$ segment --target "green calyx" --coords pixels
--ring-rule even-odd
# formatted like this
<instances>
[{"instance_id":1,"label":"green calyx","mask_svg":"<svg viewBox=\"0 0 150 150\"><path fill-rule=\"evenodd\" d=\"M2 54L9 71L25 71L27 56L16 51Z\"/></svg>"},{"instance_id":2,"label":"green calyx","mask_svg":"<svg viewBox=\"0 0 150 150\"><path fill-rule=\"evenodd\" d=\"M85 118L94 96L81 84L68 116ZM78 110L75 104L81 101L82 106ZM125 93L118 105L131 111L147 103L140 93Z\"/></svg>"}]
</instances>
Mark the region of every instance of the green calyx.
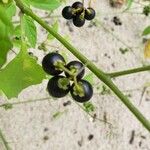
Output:
<instances>
[{"instance_id":1,"label":"green calyx","mask_svg":"<svg viewBox=\"0 0 150 150\"><path fill-rule=\"evenodd\" d=\"M74 66L70 66L70 68L69 69L72 74L72 77L76 76L78 72L78 69Z\"/></svg>"},{"instance_id":2,"label":"green calyx","mask_svg":"<svg viewBox=\"0 0 150 150\"><path fill-rule=\"evenodd\" d=\"M56 61L54 64L54 65L56 68L56 70L64 71L63 70L64 65L65 67L65 63L59 60L60 61Z\"/></svg>"},{"instance_id":3,"label":"green calyx","mask_svg":"<svg viewBox=\"0 0 150 150\"><path fill-rule=\"evenodd\" d=\"M77 96L84 97L85 96L84 91L84 90L83 86L81 82L79 82L76 84L75 85L73 88L74 92L72 93L75 95L79 95Z\"/></svg>"},{"instance_id":4,"label":"green calyx","mask_svg":"<svg viewBox=\"0 0 150 150\"><path fill-rule=\"evenodd\" d=\"M73 8L72 13L73 11L73 14L79 13L83 11L83 8L76 8L78 9Z\"/></svg>"},{"instance_id":5,"label":"green calyx","mask_svg":"<svg viewBox=\"0 0 150 150\"><path fill-rule=\"evenodd\" d=\"M80 18L82 20L84 20L85 12L85 8L84 11L81 13Z\"/></svg>"},{"instance_id":6,"label":"green calyx","mask_svg":"<svg viewBox=\"0 0 150 150\"><path fill-rule=\"evenodd\" d=\"M65 78L60 78L58 81L58 87L64 90L67 90L68 88L69 83L70 85L69 79Z\"/></svg>"}]
</instances>

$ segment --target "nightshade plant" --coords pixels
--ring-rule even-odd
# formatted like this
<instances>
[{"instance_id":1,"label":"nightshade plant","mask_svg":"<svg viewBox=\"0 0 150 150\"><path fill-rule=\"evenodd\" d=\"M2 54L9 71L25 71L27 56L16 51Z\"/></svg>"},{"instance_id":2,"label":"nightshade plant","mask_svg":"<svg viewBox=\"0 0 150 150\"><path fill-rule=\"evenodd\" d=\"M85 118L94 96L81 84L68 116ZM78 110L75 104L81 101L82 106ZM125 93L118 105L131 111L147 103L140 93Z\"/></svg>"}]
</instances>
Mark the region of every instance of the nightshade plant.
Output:
<instances>
[{"instance_id":1,"label":"nightshade plant","mask_svg":"<svg viewBox=\"0 0 150 150\"><path fill-rule=\"evenodd\" d=\"M0 65L1 69L0 74L0 89L3 94L9 99L14 98L12 97L17 97L20 92L24 89L32 85L41 83L43 79L46 79L46 75L41 66L41 65L37 64L36 60L28 54L28 49L32 47L32 48L36 48L37 34L37 30L35 24L35 22L39 23L49 34L49 38L55 37L63 46L67 49L81 62L103 82L107 85L126 106L135 116L143 125L150 132L150 123L140 111L133 105L128 97L123 94L113 82L112 78L129 74L136 73L144 71L150 71L150 65L128 70L111 73L107 73L103 71L96 66L77 49L58 33L57 32L55 27L50 26L42 19L37 15L34 12L31 8L31 6L40 9L48 11L53 11L61 5L62 0L48 0L44 1L38 0L1 0L0 5ZM8 63L6 60L8 52L15 46L19 47L20 51L13 60ZM19 8L20 12L21 13L17 14L20 18L20 22L16 25L15 21L12 24L12 19L16 14L16 8ZM9 149L8 144L5 139L0 129L0 136L4 143L7 149ZM92 16L86 16L87 19L92 19L95 14ZM48 88L52 86L50 82ZM40 49L44 49L43 45ZM55 77L55 81L59 80ZM66 95L62 91L62 95ZM87 85L83 79L82 81ZM131 0L130 1L131 6Z\"/></svg>"}]
</instances>

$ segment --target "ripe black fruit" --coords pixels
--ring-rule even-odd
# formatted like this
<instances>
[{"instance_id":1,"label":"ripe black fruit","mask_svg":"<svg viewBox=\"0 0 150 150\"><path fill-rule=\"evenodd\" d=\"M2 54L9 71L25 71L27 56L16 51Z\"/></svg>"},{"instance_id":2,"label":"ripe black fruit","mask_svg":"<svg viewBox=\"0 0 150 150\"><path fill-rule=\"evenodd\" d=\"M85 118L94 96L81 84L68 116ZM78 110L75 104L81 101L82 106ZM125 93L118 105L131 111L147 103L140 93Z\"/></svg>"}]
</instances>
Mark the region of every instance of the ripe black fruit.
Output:
<instances>
[{"instance_id":1,"label":"ripe black fruit","mask_svg":"<svg viewBox=\"0 0 150 150\"><path fill-rule=\"evenodd\" d=\"M79 2L75 2L74 4L73 2L72 8L79 9L77 8L83 9L84 5L83 7L83 3Z\"/></svg>"},{"instance_id":2,"label":"ripe black fruit","mask_svg":"<svg viewBox=\"0 0 150 150\"><path fill-rule=\"evenodd\" d=\"M77 16L73 17L73 24L77 27L82 27L85 23L85 18L81 15L75 15Z\"/></svg>"},{"instance_id":3,"label":"ripe black fruit","mask_svg":"<svg viewBox=\"0 0 150 150\"><path fill-rule=\"evenodd\" d=\"M50 95L54 97L59 98L63 97L67 95L70 89L70 85L69 81L66 77L60 76L55 76L51 78L48 83L47 88L48 91Z\"/></svg>"},{"instance_id":4,"label":"ripe black fruit","mask_svg":"<svg viewBox=\"0 0 150 150\"><path fill-rule=\"evenodd\" d=\"M86 20L90 20L94 19L95 15L96 14L94 9L92 8L87 8L85 11L85 18Z\"/></svg>"},{"instance_id":5,"label":"ripe black fruit","mask_svg":"<svg viewBox=\"0 0 150 150\"><path fill-rule=\"evenodd\" d=\"M42 66L45 72L51 75L58 75L63 72L61 71L63 70L58 69L55 65L57 62L61 62L61 63L65 64L65 60L64 59L60 54L53 52L54 53L50 53L46 55L43 59L42 64Z\"/></svg>"},{"instance_id":6,"label":"ripe black fruit","mask_svg":"<svg viewBox=\"0 0 150 150\"><path fill-rule=\"evenodd\" d=\"M75 14L78 15L82 13L80 12L82 12L84 8L83 3L79 2L75 2L74 4L73 2L72 8L77 11L76 12Z\"/></svg>"},{"instance_id":7,"label":"ripe black fruit","mask_svg":"<svg viewBox=\"0 0 150 150\"><path fill-rule=\"evenodd\" d=\"M74 71L77 75L76 76L77 80L81 79L84 75L85 71L84 65L80 62L78 61L73 61L69 62L66 66L66 68L70 70L70 71ZM66 72L65 73L66 76L71 78L69 74Z\"/></svg>"},{"instance_id":8,"label":"ripe black fruit","mask_svg":"<svg viewBox=\"0 0 150 150\"><path fill-rule=\"evenodd\" d=\"M84 93L80 93L76 92L76 89L75 84L72 85L70 91L72 97L75 101L80 102L82 103L87 101L90 100L93 94L93 90L92 86L88 81L84 80L81 80L78 82L79 86L84 90L82 92Z\"/></svg>"},{"instance_id":9,"label":"ripe black fruit","mask_svg":"<svg viewBox=\"0 0 150 150\"><path fill-rule=\"evenodd\" d=\"M66 19L72 19L74 15L73 10L74 9L70 6L67 6L63 8L62 12L62 16Z\"/></svg>"}]
</instances>

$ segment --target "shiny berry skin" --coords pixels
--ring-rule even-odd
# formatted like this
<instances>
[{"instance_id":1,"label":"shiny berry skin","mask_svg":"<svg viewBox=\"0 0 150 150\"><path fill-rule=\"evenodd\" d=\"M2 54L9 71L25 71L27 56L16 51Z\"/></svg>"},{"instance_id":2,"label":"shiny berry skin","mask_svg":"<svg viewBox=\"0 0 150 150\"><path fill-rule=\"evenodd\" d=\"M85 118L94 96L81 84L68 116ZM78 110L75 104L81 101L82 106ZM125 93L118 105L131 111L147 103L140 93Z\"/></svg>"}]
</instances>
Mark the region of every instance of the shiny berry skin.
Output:
<instances>
[{"instance_id":1,"label":"shiny berry skin","mask_svg":"<svg viewBox=\"0 0 150 150\"><path fill-rule=\"evenodd\" d=\"M49 93L52 97L60 98L66 96L69 92L70 88L70 84L69 81L66 77L60 76L55 76L51 78L48 83L47 88L47 89ZM66 88L60 87L59 81L60 83L60 80L63 80L61 79L66 80L68 81L68 84L64 86Z\"/></svg>"},{"instance_id":2,"label":"shiny berry skin","mask_svg":"<svg viewBox=\"0 0 150 150\"><path fill-rule=\"evenodd\" d=\"M55 52L54 52L47 54L43 59L42 64L43 70L47 73L51 75L58 75L63 72L61 71L63 70L60 70L54 65L58 62L62 62L60 63L66 64L64 58L59 54Z\"/></svg>"},{"instance_id":3,"label":"shiny berry skin","mask_svg":"<svg viewBox=\"0 0 150 150\"><path fill-rule=\"evenodd\" d=\"M73 18L74 14L73 12L73 8L71 6L67 6L63 8L62 12L62 16L66 19L68 19L68 20Z\"/></svg>"},{"instance_id":4,"label":"shiny berry skin","mask_svg":"<svg viewBox=\"0 0 150 150\"><path fill-rule=\"evenodd\" d=\"M77 8L83 9L84 5L83 7L83 3L79 2L75 2L74 4L73 2L72 8L79 9Z\"/></svg>"},{"instance_id":5,"label":"shiny berry skin","mask_svg":"<svg viewBox=\"0 0 150 150\"><path fill-rule=\"evenodd\" d=\"M75 84L72 85L70 91L72 98L76 101L81 103L89 101L93 95L93 90L92 86L88 81L84 80L81 80L78 82L81 87L82 87L83 91L83 95L81 97L81 95L76 93L75 90Z\"/></svg>"},{"instance_id":6,"label":"shiny berry skin","mask_svg":"<svg viewBox=\"0 0 150 150\"><path fill-rule=\"evenodd\" d=\"M92 8L87 8L85 11L85 18L86 20L90 20L94 19L94 18L96 14L95 10Z\"/></svg>"},{"instance_id":7,"label":"shiny berry skin","mask_svg":"<svg viewBox=\"0 0 150 150\"><path fill-rule=\"evenodd\" d=\"M78 81L80 79L84 76L85 70L84 66L81 62L77 61L73 61L69 62L66 66L66 68L70 70L70 71L73 70L77 73L77 76L76 77ZM65 73L66 77L70 78L71 79L72 79L68 73L66 71Z\"/></svg>"},{"instance_id":8,"label":"shiny berry skin","mask_svg":"<svg viewBox=\"0 0 150 150\"><path fill-rule=\"evenodd\" d=\"M77 27L82 27L85 23L85 19L80 15L75 15L77 16L73 17L73 24Z\"/></svg>"}]
</instances>

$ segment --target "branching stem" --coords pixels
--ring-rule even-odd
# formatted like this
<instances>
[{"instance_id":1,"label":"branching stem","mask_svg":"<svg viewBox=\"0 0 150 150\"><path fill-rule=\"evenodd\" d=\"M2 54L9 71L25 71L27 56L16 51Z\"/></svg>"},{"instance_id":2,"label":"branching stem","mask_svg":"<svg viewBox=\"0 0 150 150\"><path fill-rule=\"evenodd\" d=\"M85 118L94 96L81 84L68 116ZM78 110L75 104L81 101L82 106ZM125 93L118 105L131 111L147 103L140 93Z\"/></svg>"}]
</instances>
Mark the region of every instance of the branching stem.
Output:
<instances>
[{"instance_id":1,"label":"branching stem","mask_svg":"<svg viewBox=\"0 0 150 150\"><path fill-rule=\"evenodd\" d=\"M118 88L112 81L111 78L100 69L98 68L90 61L79 51L74 47L60 35L44 21L32 12L31 9L25 6L24 5L21 0L15 0L15 1L17 5L21 10L22 11L27 15L31 17L36 21L51 34L59 41L75 56L83 63L88 65L86 66L102 81L107 85L128 108L136 117L143 125L150 133L150 124L149 120L147 120L144 116L130 101Z\"/></svg>"},{"instance_id":2,"label":"branching stem","mask_svg":"<svg viewBox=\"0 0 150 150\"><path fill-rule=\"evenodd\" d=\"M121 76L126 75L127 75L140 72L149 71L150 71L150 64L149 66L145 66L137 68L126 70L116 72L110 73L108 73L106 74L112 78Z\"/></svg>"}]
</instances>

